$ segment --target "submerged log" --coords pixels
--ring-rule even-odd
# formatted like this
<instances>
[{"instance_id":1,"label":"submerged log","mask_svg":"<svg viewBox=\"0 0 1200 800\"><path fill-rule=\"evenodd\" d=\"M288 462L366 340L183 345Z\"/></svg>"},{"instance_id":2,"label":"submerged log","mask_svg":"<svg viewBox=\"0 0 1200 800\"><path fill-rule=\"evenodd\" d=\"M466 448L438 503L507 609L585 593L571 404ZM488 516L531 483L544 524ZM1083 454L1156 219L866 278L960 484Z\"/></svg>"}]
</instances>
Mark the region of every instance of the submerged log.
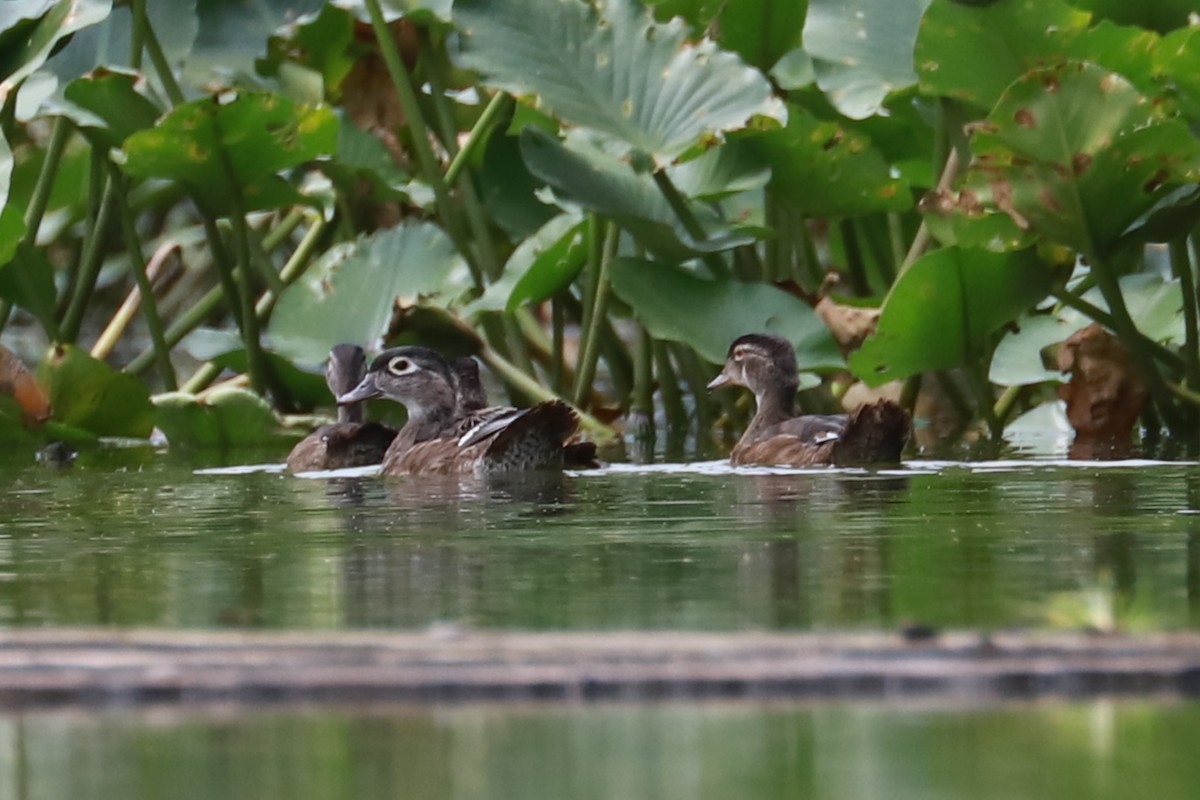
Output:
<instances>
[{"instance_id":1,"label":"submerged log","mask_svg":"<svg viewBox=\"0 0 1200 800\"><path fill-rule=\"evenodd\" d=\"M1053 633L954 633L907 639L899 634L635 633L366 633L289 632L285 633L21 630L0 632L0 709L74 705L97 707L216 702L257 703L294 701L339 703L531 700L575 701L771 697L845 699L930 697L972 702L1016 698L1164 692L1187 695L1200 694L1200 634L1109 635Z\"/></svg>"}]
</instances>

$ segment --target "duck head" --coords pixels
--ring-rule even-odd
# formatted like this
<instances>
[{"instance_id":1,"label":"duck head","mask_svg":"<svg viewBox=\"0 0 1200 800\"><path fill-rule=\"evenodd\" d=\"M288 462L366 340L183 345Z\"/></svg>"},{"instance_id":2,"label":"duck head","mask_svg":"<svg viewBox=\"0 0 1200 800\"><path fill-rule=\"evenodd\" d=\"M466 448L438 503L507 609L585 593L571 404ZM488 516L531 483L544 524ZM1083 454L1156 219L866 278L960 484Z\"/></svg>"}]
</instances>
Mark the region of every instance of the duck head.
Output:
<instances>
[{"instance_id":1,"label":"duck head","mask_svg":"<svg viewBox=\"0 0 1200 800\"><path fill-rule=\"evenodd\" d=\"M485 408L488 404L487 396L480 377L479 366L474 358L467 356L456 359L450 365L458 400L459 414L467 413Z\"/></svg>"},{"instance_id":2,"label":"duck head","mask_svg":"<svg viewBox=\"0 0 1200 800\"><path fill-rule=\"evenodd\" d=\"M730 346L722 372L707 385L710 390L732 385L746 387L754 393L760 406L768 399L782 403L791 408L799 383L794 347L783 337L767 334L748 334L738 338Z\"/></svg>"},{"instance_id":3,"label":"duck head","mask_svg":"<svg viewBox=\"0 0 1200 800\"><path fill-rule=\"evenodd\" d=\"M335 399L350 392L361 382L367 371L365 355L362 348L351 344L339 344L331 349L325 375L327 385ZM363 406L359 403L350 403L339 406L339 422L363 422Z\"/></svg>"},{"instance_id":4,"label":"duck head","mask_svg":"<svg viewBox=\"0 0 1200 800\"><path fill-rule=\"evenodd\" d=\"M365 375L353 389L337 397L340 406L382 396L406 406L410 420L417 420L432 416L453 415L456 401L453 378L445 360L435 351L422 347L407 346L384 350L371 363Z\"/></svg>"}]
</instances>

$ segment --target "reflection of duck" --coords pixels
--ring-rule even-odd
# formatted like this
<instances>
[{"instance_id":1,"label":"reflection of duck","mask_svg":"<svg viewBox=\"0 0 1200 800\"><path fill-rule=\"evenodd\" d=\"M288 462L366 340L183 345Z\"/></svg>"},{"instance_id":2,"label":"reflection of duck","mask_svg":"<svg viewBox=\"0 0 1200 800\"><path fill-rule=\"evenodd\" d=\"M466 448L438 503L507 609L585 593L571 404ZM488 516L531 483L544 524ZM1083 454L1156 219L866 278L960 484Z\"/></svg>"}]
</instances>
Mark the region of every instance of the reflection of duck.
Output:
<instances>
[{"instance_id":1,"label":"reflection of duck","mask_svg":"<svg viewBox=\"0 0 1200 800\"><path fill-rule=\"evenodd\" d=\"M337 423L322 426L296 445L288 456L287 467L294 472L335 469L375 464L381 462L389 445L396 436L394 429L376 422L364 422L364 410L362 402L339 405ZM347 343L332 348L326 374L326 381L335 398L356 386L365 374L365 357L362 348Z\"/></svg>"},{"instance_id":2,"label":"reflection of duck","mask_svg":"<svg viewBox=\"0 0 1200 800\"><path fill-rule=\"evenodd\" d=\"M794 348L787 340L774 335L750 334L738 338L730 347L723 370L709 385L710 389L733 385L748 387L755 394L757 409L752 421L731 453L733 465L790 465L896 463L908 439L911 425L908 413L894 403L885 400L861 408L849 415L794 415L794 402L799 383Z\"/></svg>"},{"instance_id":3,"label":"reflection of duck","mask_svg":"<svg viewBox=\"0 0 1200 800\"><path fill-rule=\"evenodd\" d=\"M408 421L392 443L384 459L384 474L428 473L451 474L487 474L594 463L595 445L587 442L567 443L578 432L578 417L572 407L558 400L545 401L527 409L489 407L461 410L454 372L439 354L427 348L408 346L387 350L377 357L358 386L338 398L339 403L353 403L380 396L405 404L409 414Z\"/></svg>"}]
</instances>

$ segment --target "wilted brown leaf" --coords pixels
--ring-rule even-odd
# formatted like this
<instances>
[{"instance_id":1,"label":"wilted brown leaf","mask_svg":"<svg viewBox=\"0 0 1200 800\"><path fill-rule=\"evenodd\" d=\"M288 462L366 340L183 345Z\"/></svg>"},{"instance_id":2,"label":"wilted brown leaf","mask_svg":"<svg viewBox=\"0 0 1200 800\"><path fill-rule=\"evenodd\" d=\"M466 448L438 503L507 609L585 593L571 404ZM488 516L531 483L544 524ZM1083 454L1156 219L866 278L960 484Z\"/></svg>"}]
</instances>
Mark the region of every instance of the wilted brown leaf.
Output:
<instances>
[{"instance_id":1,"label":"wilted brown leaf","mask_svg":"<svg viewBox=\"0 0 1200 800\"><path fill-rule=\"evenodd\" d=\"M36 425L44 422L50 417L52 412L49 400L37 384L33 375L17 357L7 348L0 346L0 393L11 395L16 401L21 410L24 423L28 425Z\"/></svg>"},{"instance_id":2,"label":"wilted brown leaf","mask_svg":"<svg viewBox=\"0 0 1200 800\"><path fill-rule=\"evenodd\" d=\"M1067 403L1067 416L1076 433L1076 442L1089 455L1095 455L1094 443L1099 443L1110 452L1128 452L1133 428L1146 403L1148 391L1127 350L1120 341L1097 324L1093 323L1077 332L1060 345L1057 358L1060 371L1070 374L1070 380L1059 388L1059 395Z\"/></svg>"}]
</instances>

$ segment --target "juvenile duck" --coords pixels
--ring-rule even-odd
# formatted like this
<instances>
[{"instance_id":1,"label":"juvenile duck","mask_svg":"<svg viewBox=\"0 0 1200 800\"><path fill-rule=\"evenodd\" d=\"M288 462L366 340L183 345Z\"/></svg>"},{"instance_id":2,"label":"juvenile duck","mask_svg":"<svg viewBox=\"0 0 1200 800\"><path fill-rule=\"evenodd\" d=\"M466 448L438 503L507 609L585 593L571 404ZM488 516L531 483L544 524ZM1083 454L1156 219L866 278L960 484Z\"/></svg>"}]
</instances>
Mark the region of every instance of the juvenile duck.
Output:
<instances>
[{"instance_id":1,"label":"juvenile duck","mask_svg":"<svg viewBox=\"0 0 1200 800\"><path fill-rule=\"evenodd\" d=\"M897 463L909 436L911 424L908 413L895 403L885 400L861 408L849 415L795 415L794 402L799 383L794 347L786 340L774 335L750 334L737 338L730 347L723 370L708 386L710 390L731 385L747 387L755 394L757 409L752 421L731 453L731 463L735 465L772 465L803 466L825 464Z\"/></svg>"},{"instance_id":2,"label":"juvenile duck","mask_svg":"<svg viewBox=\"0 0 1200 800\"><path fill-rule=\"evenodd\" d=\"M338 422L321 427L297 444L288 456L287 465L292 472L326 470L368 465L380 463L397 432L392 428L375 422L364 422L364 408L362 403L352 403L338 406ZM361 347L342 343L332 348L326 371L326 382L335 398L354 388L366 373L365 355Z\"/></svg>"},{"instance_id":3,"label":"juvenile duck","mask_svg":"<svg viewBox=\"0 0 1200 800\"><path fill-rule=\"evenodd\" d=\"M453 382L456 395L456 412L458 417L463 418L488 406L488 399L480 377L478 364L474 358L468 356L457 359L450 364Z\"/></svg>"},{"instance_id":4,"label":"juvenile duck","mask_svg":"<svg viewBox=\"0 0 1200 800\"><path fill-rule=\"evenodd\" d=\"M424 347L407 346L390 349L378 355L357 387L337 398L339 403L352 403L375 397L386 397L407 406L409 419L390 446L383 461L384 474L487 474L559 467L579 459L585 449L594 461L595 447L590 443L567 443L578 432L578 417L572 408L559 400L545 401L525 410L500 407L461 409L454 371L438 353ZM466 392L467 405L478 405L479 396Z\"/></svg>"}]
</instances>

